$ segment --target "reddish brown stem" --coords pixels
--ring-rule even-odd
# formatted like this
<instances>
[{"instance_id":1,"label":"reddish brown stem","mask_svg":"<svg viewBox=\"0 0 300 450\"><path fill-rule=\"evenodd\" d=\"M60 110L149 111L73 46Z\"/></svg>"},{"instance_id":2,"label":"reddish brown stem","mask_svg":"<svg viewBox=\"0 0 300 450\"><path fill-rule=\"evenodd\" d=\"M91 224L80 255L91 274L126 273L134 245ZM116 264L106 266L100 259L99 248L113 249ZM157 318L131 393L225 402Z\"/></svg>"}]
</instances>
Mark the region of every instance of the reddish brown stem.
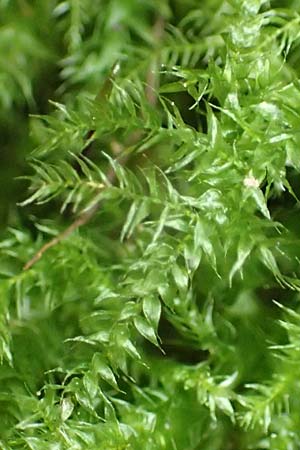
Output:
<instances>
[{"instance_id":1,"label":"reddish brown stem","mask_svg":"<svg viewBox=\"0 0 300 450\"><path fill-rule=\"evenodd\" d=\"M51 248L67 238L77 229L89 222L97 211L99 209L101 201L99 201L91 206L88 210L84 211L81 215L64 230L55 237L41 247L37 253L24 265L23 270L28 270L36 263L40 260L44 253ZM107 178L109 182L113 183L115 179L115 172L111 168L107 174ZM122 160L123 165L126 162L127 158L125 156Z\"/></svg>"},{"instance_id":2,"label":"reddish brown stem","mask_svg":"<svg viewBox=\"0 0 300 450\"><path fill-rule=\"evenodd\" d=\"M41 247L39 251L24 265L23 270L27 270L31 268L43 255L46 251L59 243L65 239L77 229L88 222L93 216L99 207L101 203L97 203L88 210L83 213L72 223L63 231L55 237Z\"/></svg>"}]
</instances>

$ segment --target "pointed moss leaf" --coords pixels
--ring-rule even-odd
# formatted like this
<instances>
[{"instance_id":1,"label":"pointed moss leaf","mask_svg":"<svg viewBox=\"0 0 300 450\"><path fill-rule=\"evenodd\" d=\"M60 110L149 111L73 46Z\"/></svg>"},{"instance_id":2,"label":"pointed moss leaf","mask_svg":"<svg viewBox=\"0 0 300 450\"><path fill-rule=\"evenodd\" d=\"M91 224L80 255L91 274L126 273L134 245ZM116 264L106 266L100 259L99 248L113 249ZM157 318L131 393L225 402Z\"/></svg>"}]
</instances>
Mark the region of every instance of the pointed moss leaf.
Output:
<instances>
[{"instance_id":1,"label":"pointed moss leaf","mask_svg":"<svg viewBox=\"0 0 300 450\"><path fill-rule=\"evenodd\" d=\"M181 169L192 162L198 155L199 157L199 149L197 149L195 150L190 152L181 159L174 164L174 165L167 169L166 173L174 172L179 170Z\"/></svg>"},{"instance_id":2,"label":"pointed moss leaf","mask_svg":"<svg viewBox=\"0 0 300 450\"><path fill-rule=\"evenodd\" d=\"M138 207L135 212L134 216L131 221L130 225L128 227L127 233L128 237L130 237L135 229L149 214L149 202L146 198L140 202L140 203Z\"/></svg>"},{"instance_id":3,"label":"pointed moss leaf","mask_svg":"<svg viewBox=\"0 0 300 450\"><path fill-rule=\"evenodd\" d=\"M213 246L209 238L209 234L207 229L199 218L198 217L194 230L194 240L195 252L199 251L197 250L201 248L208 258L214 270L216 270L216 258Z\"/></svg>"},{"instance_id":4,"label":"pointed moss leaf","mask_svg":"<svg viewBox=\"0 0 300 450\"><path fill-rule=\"evenodd\" d=\"M135 202L133 202L130 208L125 222L124 223L121 233L120 240L123 241L134 219L134 217L138 208L138 204Z\"/></svg>"},{"instance_id":5,"label":"pointed moss leaf","mask_svg":"<svg viewBox=\"0 0 300 450\"><path fill-rule=\"evenodd\" d=\"M262 246L260 249L261 259L263 263L276 277L281 275L275 258L272 252L269 248Z\"/></svg>"},{"instance_id":6,"label":"pointed moss leaf","mask_svg":"<svg viewBox=\"0 0 300 450\"><path fill-rule=\"evenodd\" d=\"M9 346L8 343L5 338L1 337L0 338L0 361L1 365L3 363L3 359L6 359L10 366L14 365L13 364L13 360L11 351Z\"/></svg>"},{"instance_id":7,"label":"pointed moss leaf","mask_svg":"<svg viewBox=\"0 0 300 450\"><path fill-rule=\"evenodd\" d=\"M118 421L115 409L112 403L107 399L106 398L104 412L104 416L106 421L111 424L111 423L118 424Z\"/></svg>"},{"instance_id":8,"label":"pointed moss leaf","mask_svg":"<svg viewBox=\"0 0 300 450\"><path fill-rule=\"evenodd\" d=\"M153 236L152 243L150 244L154 244L155 243L162 232L168 217L169 211L169 206L166 206L162 212L159 220L158 225Z\"/></svg>"},{"instance_id":9,"label":"pointed moss leaf","mask_svg":"<svg viewBox=\"0 0 300 450\"><path fill-rule=\"evenodd\" d=\"M270 213L267 206L265 197L264 196L262 192L259 188L251 187L247 188L246 187L247 191L245 198L249 196L251 196L255 202L259 210L266 218L271 219Z\"/></svg>"},{"instance_id":10,"label":"pointed moss leaf","mask_svg":"<svg viewBox=\"0 0 300 450\"><path fill-rule=\"evenodd\" d=\"M70 119L70 115L65 105L58 102L57 102L50 100L49 99L49 103L56 107L59 110L66 116Z\"/></svg>"},{"instance_id":11,"label":"pointed moss leaf","mask_svg":"<svg viewBox=\"0 0 300 450\"><path fill-rule=\"evenodd\" d=\"M215 115L212 111L211 107L207 104L207 111L208 131L208 135L210 144L213 148L222 141L222 138L220 126L218 120Z\"/></svg>"},{"instance_id":12,"label":"pointed moss leaf","mask_svg":"<svg viewBox=\"0 0 300 450\"><path fill-rule=\"evenodd\" d=\"M216 406L215 397L214 397L211 395L209 395L208 400L208 405L210 413L211 419L215 422L217 420L216 415Z\"/></svg>"},{"instance_id":13,"label":"pointed moss leaf","mask_svg":"<svg viewBox=\"0 0 300 450\"><path fill-rule=\"evenodd\" d=\"M219 382L219 386L223 388L232 388L234 384L237 380L239 375L238 371L236 371L226 377L224 379L220 384Z\"/></svg>"},{"instance_id":14,"label":"pointed moss leaf","mask_svg":"<svg viewBox=\"0 0 300 450\"><path fill-rule=\"evenodd\" d=\"M271 416L271 412L270 405L266 405L264 412L264 429L265 433L267 433L270 426L272 420Z\"/></svg>"},{"instance_id":15,"label":"pointed moss leaf","mask_svg":"<svg viewBox=\"0 0 300 450\"><path fill-rule=\"evenodd\" d=\"M185 269L176 264L176 265L173 266L172 271L173 277L175 282L179 289L186 290L188 286L188 276Z\"/></svg>"},{"instance_id":16,"label":"pointed moss leaf","mask_svg":"<svg viewBox=\"0 0 300 450\"><path fill-rule=\"evenodd\" d=\"M122 342L122 346L125 351L134 359L140 360L141 358L141 356L136 348L129 338L127 339Z\"/></svg>"},{"instance_id":17,"label":"pointed moss leaf","mask_svg":"<svg viewBox=\"0 0 300 450\"><path fill-rule=\"evenodd\" d=\"M105 381L113 387L114 389L119 390L118 385L116 379L112 370L108 365L102 355L98 353L96 353L93 357L92 362L93 372L97 374Z\"/></svg>"},{"instance_id":18,"label":"pointed moss leaf","mask_svg":"<svg viewBox=\"0 0 300 450\"><path fill-rule=\"evenodd\" d=\"M71 415L74 409L74 405L70 397L64 397L61 403L61 418L63 422L67 420Z\"/></svg>"},{"instance_id":19,"label":"pointed moss leaf","mask_svg":"<svg viewBox=\"0 0 300 450\"><path fill-rule=\"evenodd\" d=\"M121 189L125 188L127 186L128 182L127 176L125 171L124 169L117 160L114 159L109 155L103 152L104 156L108 159L115 173L120 184Z\"/></svg>"},{"instance_id":20,"label":"pointed moss leaf","mask_svg":"<svg viewBox=\"0 0 300 450\"><path fill-rule=\"evenodd\" d=\"M146 318L151 325L156 331L157 329L161 313L161 303L157 297L155 296L146 296L143 301L143 311Z\"/></svg>"},{"instance_id":21,"label":"pointed moss leaf","mask_svg":"<svg viewBox=\"0 0 300 450\"><path fill-rule=\"evenodd\" d=\"M164 172L161 172L162 176L163 176L168 193L170 202L175 204L178 203L179 198L179 194L178 192L173 185L170 180L165 174ZM166 206L166 208L169 208L169 206Z\"/></svg>"},{"instance_id":22,"label":"pointed moss leaf","mask_svg":"<svg viewBox=\"0 0 300 450\"><path fill-rule=\"evenodd\" d=\"M167 305L171 309L174 305L174 300L176 297L176 291L177 289L174 283L165 283L158 286L158 291L165 305Z\"/></svg>"},{"instance_id":23,"label":"pointed moss leaf","mask_svg":"<svg viewBox=\"0 0 300 450\"><path fill-rule=\"evenodd\" d=\"M275 300L273 300L273 303L277 305L276 306L280 308L293 320L295 320L300 323L300 314L295 311L294 310L283 305L282 304Z\"/></svg>"},{"instance_id":24,"label":"pointed moss leaf","mask_svg":"<svg viewBox=\"0 0 300 450\"><path fill-rule=\"evenodd\" d=\"M87 411L95 417L99 417L93 405L93 397L91 397L91 394L96 393L93 389L90 393L86 390L82 389L81 391L77 391L75 394L76 401Z\"/></svg>"},{"instance_id":25,"label":"pointed moss leaf","mask_svg":"<svg viewBox=\"0 0 300 450\"><path fill-rule=\"evenodd\" d=\"M19 205L23 207L28 205L36 201L40 200L41 196L41 192L42 191L38 190L37 191L24 201L19 204Z\"/></svg>"},{"instance_id":26,"label":"pointed moss leaf","mask_svg":"<svg viewBox=\"0 0 300 450\"><path fill-rule=\"evenodd\" d=\"M142 317L139 316L134 318L134 324L137 330L142 336L148 340L153 344L159 347L156 334L154 328L149 324L147 320Z\"/></svg>"},{"instance_id":27,"label":"pointed moss leaf","mask_svg":"<svg viewBox=\"0 0 300 450\"><path fill-rule=\"evenodd\" d=\"M206 241L208 240L206 234L205 230L201 221L199 220L197 220L194 230L194 244L196 249L204 247Z\"/></svg>"},{"instance_id":28,"label":"pointed moss leaf","mask_svg":"<svg viewBox=\"0 0 300 450\"><path fill-rule=\"evenodd\" d=\"M184 246L184 255L186 264L188 271L190 271L194 272L198 268L201 261L202 251L200 248L196 248L193 242L186 242Z\"/></svg>"},{"instance_id":29,"label":"pointed moss leaf","mask_svg":"<svg viewBox=\"0 0 300 450\"><path fill-rule=\"evenodd\" d=\"M154 167L150 166L146 171L144 168L143 172L145 179L147 183L150 196L155 198L158 197L159 193L159 190L157 176L157 172Z\"/></svg>"},{"instance_id":30,"label":"pointed moss leaf","mask_svg":"<svg viewBox=\"0 0 300 450\"><path fill-rule=\"evenodd\" d=\"M179 231L187 232L188 230L188 226L187 222L183 219L177 218L172 218L166 222L165 225L167 227L172 228Z\"/></svg>"},{"instance_id":31,"label":"pointed moss leaf","mask_svg":"<svg viewBox=\"0 0 300 450\"><path fill-rule=\"evenodd\" d=\"M231 287L233 277L237 273L235 272L241 271L242 268L246 260L250 254L252 250L253 246L253 242L248 238L246 237L242 237L238 245L237 254L237 258L230 272L229 277L229 283Z\"/></svg>"},{"instance_id":32,"label":"pointed moss leaf","mask_svg":"<svg viewBox=\"0 0 300 450\"><path fill-rule=\"evenodd\" d=\"M230 401L227 397L220 396L216 396L214 399L215 399L215 402L218 408L233 420L234 420L234 412L233 407Z\"/></svg>"},{"instance_id":33,"label":"pointed moss leaf","mask_svg":"<svg viewBox=\"0 0 300 450\"><path fill-rule=\"evenodd\" d=\"M10 347L11 333L9 326L8 317L8 307L9 291L10 291L9 287L9 283L1 280L0 289L0 364L2 364L4 359L12 366L13 362L13 358Z\"/></svg>"},{"instance_id":34,"label":"pointed moss leaf","mask_svg":"<svg viewBox=\"0 0 300 450\"><path fill-rule=\"evenodd\" d=\"M300 201L300 200L292 187L288 180L286 178L283 180L283 184L286 189L287 189L290 194L290 196L291 194L299 205Z\"/></svg>"},{"instance_id":35,"label":"pointed moss leaf","mask_svg":"<svg viewBox=\"0 0 300 450\"><path fill-rule=\"evenodd\" d=\"M137 303L129 301L130 302L127 302L120 313L119 320L126 320L129 318L137 315L139 311L139 306Z\"/></svg>"},{"instance_id":36,"label":"pointed moss leaf","mask_svg":"<svg viewBox=\"0 0 300 450\"><path fill-rule=\"evenodd\" d=\"M88 372L84 375L83 380L83 384L91 399L95 398L97 394L98 390L98 384L96 376L95 376L90 372Z\"/></svg>"}]
</instances>

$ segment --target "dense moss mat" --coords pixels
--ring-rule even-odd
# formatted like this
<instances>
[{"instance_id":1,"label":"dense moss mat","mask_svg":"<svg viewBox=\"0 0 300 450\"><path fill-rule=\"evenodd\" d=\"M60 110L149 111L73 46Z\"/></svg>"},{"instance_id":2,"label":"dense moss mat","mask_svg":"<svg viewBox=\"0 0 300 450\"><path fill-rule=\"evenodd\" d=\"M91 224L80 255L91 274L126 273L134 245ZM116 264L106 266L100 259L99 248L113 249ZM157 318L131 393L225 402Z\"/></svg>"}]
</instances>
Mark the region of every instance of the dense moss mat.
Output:
<instances>
[{"instance_id":1,"label":"dense moss mat","mask_svg":"<svg viewBox=\"0 0 300 450\"><path fill-rule=\"evenodd\" d=\"M300 446L300 314L299 307L300 271L299 198L300 140L300 1L232 0L78 0L62 1L0 0L0 214L1 218L0 265L0 447L4 450L124 450L244 450L248 449L297 450Z\"/></svg>"}]
</instances>

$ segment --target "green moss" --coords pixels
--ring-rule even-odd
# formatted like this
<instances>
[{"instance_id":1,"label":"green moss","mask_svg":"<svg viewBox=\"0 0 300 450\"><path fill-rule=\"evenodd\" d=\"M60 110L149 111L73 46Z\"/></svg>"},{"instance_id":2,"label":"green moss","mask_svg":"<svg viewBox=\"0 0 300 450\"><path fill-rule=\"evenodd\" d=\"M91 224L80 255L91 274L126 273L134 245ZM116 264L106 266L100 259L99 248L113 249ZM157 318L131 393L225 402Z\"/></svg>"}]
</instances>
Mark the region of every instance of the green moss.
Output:
<instances>
[{"instance_id":1,"label":"green moss","mask_svg":"<svg viewBox=\"0 0 300 450\"><path fill-rule=\"evenodd\" d=\"M0 1L0 71L1 134L4 138L1 170L3 232L0 244L0 447L6 450L161 449L188 450L248 449L295 450L299 448L299 369L300 327L299 298L299 129L300 87L299 82L300 2L244 1L146 1L130 0L42 2Z\"/></svg>"}]
</instances>

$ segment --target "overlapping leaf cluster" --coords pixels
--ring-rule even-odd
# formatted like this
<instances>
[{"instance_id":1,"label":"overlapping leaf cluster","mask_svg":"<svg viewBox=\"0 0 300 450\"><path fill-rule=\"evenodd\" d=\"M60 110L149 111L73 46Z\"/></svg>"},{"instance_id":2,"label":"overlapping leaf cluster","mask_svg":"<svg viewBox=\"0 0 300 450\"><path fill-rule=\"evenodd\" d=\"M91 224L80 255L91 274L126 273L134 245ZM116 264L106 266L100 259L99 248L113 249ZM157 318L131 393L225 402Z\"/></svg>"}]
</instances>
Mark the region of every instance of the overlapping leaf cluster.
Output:
<instances>
[{"instance_id":1,"label":"overlapping leaf cluster","mask_svg":"<svg viewBox=\"0 0 300 450\"><path fill-rule=\"evenodd\" d=\"M1 257L0 376L0 442L3 449L178 449L297 449L299 445L299 292L300 288L298 215L300 87L299 83L300 3L296 1L276 2L262 0L185 2L181 1L75 1L49 2L44 7L28 2L0 2L0 7L9 26L18 37L10 55L15 75L10 75L10 65L0 65L0 75L7 85L0 100L7 109L25 100L32 105L36 83L42 83L41 59L51 54L60 71L62 82L52 96L49 115L36 115L30 120L35 148L29 156L28 197L20 196L20 210L0 244ZM58 241L25 271L21 269L55 235ZM45 24L51 23L55 36L49 45L43 40ZM63 230L79 218L83 225L61 239ZM83 220L93 210L89 221Z\"/></svg>"}]
</instances>

